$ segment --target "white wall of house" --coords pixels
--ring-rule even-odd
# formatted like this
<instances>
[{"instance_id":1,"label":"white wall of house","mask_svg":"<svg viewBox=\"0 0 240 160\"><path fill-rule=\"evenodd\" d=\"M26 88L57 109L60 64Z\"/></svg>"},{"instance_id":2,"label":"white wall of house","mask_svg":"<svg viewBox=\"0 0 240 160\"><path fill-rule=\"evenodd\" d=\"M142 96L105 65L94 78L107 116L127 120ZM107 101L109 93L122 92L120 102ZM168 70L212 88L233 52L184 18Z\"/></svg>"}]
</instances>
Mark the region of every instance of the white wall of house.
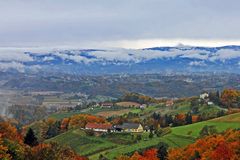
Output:
<instances>
[{"instance_id":1,"label":"white wall of house","mask_svg":"<svg viewBox=\"0 0 240 160\"><path fill-rule=\"evenodd\" d=\"M98 132L107 132L108 130L107 129L103 129L93 128L84 128L87 130L92 130Z\"/></svg>"},{"instance_id":2,"label":"white wall of house","mask_svg":"<svg viewBox=\"0 0 240 160\"><path fill-rule=\"evenodd\" d=\"M209 94L208 96L208 93L202 93L204 94L200 94L200 98L203 99L208 98Z\"/></svg>"}]
</instances>

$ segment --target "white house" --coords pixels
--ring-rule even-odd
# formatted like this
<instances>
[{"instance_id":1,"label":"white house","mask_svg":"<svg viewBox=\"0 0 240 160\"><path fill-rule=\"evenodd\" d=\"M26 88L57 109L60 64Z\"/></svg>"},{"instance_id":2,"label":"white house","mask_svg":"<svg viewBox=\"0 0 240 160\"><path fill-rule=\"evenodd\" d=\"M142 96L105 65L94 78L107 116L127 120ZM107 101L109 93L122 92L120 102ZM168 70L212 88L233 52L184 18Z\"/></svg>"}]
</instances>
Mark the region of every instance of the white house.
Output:
<instances>
[{"instance_id":1,"label":"white house","mask_svg":"<svg viewBox=\"0 0 240 160\"><path fill-rule=\"evenodd\" d=\"M85 127L86 130L92 130L98 132L109 132L107 131L112 129L112 125L110 124L105 124L91 123L87 123Z\"/></svg>"},{"instance_id":2,"label":"white house","mask_svg":"<svg viewBox=\"0 0 240 160\"><path fill-rule=\"evenodd\" d=\"M200 94L200 99L205 99L209 97L209 94L205 92L205 93Z\"/></svg>"},{"instance_id":3,"label":"white house","mask_svg":"<svg viewBox=\"0 0 240 160\"><path fill-rule=\"evenodd\" d=\"M213 105L214 103L210 101L206 103L209 105Z\"/></svg>"}]
</instances>

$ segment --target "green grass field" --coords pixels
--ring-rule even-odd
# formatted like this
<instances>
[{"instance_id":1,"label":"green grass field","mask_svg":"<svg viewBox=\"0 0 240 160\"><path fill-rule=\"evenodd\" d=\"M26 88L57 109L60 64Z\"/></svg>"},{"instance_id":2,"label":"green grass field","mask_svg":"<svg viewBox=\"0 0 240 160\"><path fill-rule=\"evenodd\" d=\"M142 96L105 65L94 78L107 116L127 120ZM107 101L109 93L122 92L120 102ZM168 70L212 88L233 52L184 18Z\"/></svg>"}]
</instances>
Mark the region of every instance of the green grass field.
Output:
<instances>
[{"instance_id":1,"label":"green grass field","mask_svg":"<svg viewBox=\"0 0 240 160\"><path fill-rule=\"evenodd\" d=\"M78 153L85 156L91 155L100 151L112 148L117 147L117 144L115 144L103 138L92 136L87 136L84 131L80 130L81 129L77 129L75 130L71 130L67 132L48 140L45 142L49 142L51 141L60 143L62 145L68 145L71 147Z\"/></svg>"},{"instance_id":2,"label":"green grass field","mask_svg":"<svg viewBox=\"0 0 240 160\"><path fill-rule=\"evenodd\" d=\"M233 114L218 118L206 121L196 123L189 125L181 126L172 128L172 134L183 135L187 136L186 135L190 136L195 137L195 138L199 136L199 133L202 128L206 125L211 126L216 126L216 127L218 131L219 132L223 131L229 128L240 128L240 113L237 113Z\"/></svg>"}]
</instances>

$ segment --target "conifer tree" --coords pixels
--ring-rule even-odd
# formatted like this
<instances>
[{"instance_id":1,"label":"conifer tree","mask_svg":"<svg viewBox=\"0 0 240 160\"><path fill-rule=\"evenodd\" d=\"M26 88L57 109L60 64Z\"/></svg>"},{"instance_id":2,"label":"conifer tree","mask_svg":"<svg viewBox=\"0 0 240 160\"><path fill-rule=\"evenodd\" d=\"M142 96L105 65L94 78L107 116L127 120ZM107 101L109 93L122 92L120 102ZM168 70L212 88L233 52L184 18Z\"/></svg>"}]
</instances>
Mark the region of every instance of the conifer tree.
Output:
<instances>
[{"instance_id":1,"label":"conifer tree","mask_svg":"<svg viewBox=\"0 0 240 160\"><path fill-rule=\"evenodd\" d=\"M24 138L24 143L32 147L38 145L38 142L37 138L34 133L32 129L30 128L27 133L25 137Z\"/></svg>"}]
</instances>

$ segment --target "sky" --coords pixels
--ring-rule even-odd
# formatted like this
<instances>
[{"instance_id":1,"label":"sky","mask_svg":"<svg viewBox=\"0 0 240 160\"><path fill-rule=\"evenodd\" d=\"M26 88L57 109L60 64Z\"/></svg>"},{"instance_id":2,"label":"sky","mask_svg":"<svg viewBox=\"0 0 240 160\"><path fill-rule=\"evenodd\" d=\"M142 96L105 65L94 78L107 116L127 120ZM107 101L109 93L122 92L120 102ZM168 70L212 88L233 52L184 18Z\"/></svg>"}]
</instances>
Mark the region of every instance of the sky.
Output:
<instances>
[{"instance_id":1,"label":"sky","mask_svg":"<svg viewBox=\"0 0 240 160\"><path fill-rule=\"evenodd\" d=\"M172 46L181 43L187 45L210 46L233 45L240 45L240 0L119 0L41 0L0 0L0 46L4 47L13 46L23 47L36 46L46 47L47 46L55 47L62 46L88 48L120 47L127 48L141 48L157 46Z\"/></svg>"}]
</instances>

